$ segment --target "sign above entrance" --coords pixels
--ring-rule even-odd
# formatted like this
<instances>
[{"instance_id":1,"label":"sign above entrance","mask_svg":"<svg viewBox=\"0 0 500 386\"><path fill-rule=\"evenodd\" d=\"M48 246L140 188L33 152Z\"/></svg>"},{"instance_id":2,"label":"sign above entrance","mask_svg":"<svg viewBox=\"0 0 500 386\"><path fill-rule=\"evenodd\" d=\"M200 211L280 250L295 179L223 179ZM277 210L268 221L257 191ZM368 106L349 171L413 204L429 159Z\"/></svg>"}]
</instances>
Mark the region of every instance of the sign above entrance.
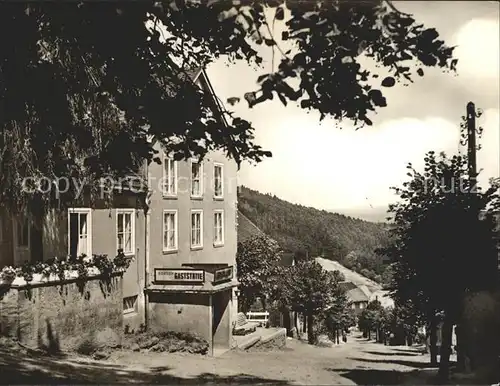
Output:
<instances>
[{"instance_id":1,"label":"sign above entrance","mask_svg":"<svg viewBox=\"0 0 500 386\"><path fill-rule=\"evenodd\" d=\"M205 280L205 271L201 269L191 270L193 269L178 269L156 268L154 271L154 281L157 283L203 283Z\"/></svg>"},{"instance_id":2,"label":"sign above entrance","mask_svg":"<svg viewBox=\"0 0 500 386\"><path fill-rule=\"evenodd\" d=\"M230 267L227 267L215 270L213 283L219 283L224 281L231 280L233 277L233 266L228 266Z\"/></svg>"}]
</instances>

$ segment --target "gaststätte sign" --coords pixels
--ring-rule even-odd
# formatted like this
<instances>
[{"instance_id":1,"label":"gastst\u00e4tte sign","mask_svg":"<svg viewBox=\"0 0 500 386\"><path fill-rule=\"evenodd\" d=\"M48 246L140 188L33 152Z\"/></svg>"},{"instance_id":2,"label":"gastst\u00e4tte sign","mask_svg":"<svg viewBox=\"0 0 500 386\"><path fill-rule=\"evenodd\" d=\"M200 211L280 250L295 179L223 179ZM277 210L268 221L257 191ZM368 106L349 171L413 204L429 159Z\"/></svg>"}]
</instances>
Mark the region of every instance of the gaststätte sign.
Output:
<instances>
[{"instance_id":1,"label":"gastst\u00e4tte sign","mask_svg":"<svg viewBox=\"0 0 500 386\"><path fill-rule=\"evenodd\" d=\"M219 283L224 281L231 280L233 277L233 266L228 266L230 267L227 267L215 270L213 283Z\"/></svg>"},{"instance_id":2,"label":"gastst\u00e4tte sign","mask_svg":"<svg viewBox=\"0 0 500 386\"><path fill-rule=\"evenodd\" d=\"M154 278L156 283L203 283L205 280L205 271L201 269L191 270L193 269L178 269L156 268L154 271Z\"/></svg>"}]
</instances>

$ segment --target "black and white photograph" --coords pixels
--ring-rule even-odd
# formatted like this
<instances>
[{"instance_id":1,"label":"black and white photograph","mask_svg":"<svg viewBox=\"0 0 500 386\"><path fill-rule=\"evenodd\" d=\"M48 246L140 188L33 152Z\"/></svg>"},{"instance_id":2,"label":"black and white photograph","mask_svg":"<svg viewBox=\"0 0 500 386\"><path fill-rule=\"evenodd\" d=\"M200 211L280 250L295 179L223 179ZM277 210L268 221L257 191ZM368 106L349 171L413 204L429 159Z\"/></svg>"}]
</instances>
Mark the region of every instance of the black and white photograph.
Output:
<instances>
[{"instance_id":1,"label":"black and white photograph","mask_svg":"<svg viewBox=\"0 0 500 386\"><path fill-rule=\"evenodd\" d=\"M0 384L316 385L500 385L500 1L320 0L0 0Z\"/></svg>"}]
</instances>

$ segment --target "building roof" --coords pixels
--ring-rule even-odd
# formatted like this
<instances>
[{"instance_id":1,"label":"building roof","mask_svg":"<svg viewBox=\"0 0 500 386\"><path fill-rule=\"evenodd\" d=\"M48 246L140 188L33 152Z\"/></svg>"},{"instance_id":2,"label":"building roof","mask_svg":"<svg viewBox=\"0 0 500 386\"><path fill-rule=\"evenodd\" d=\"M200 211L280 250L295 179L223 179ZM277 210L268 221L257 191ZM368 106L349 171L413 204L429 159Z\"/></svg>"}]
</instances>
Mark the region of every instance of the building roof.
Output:
<instances>
[{"instance_id":1,"label":"building roof","mask_svg":"<svg viewBox=\"0 0 500 386\"><path fill-rule=\"evenodd\" d=\"M329 271L333 271L337 270L341 272L344 276L346 282L352 282L358 287L362 286L366 286L370 293L382 289L381 285L343 266L339 262L318 257L319 258L314 259L322 266L324 270Z\"/></svg>"},{"instance_id":2,"label":"building roof","mask_svg":"<svg viewBox=\"0 0 500 386\"><path fill-rule=\"evenodd\" d=\"M238 210L237 233L237 238L238 242L242 242L257 236L261 236L265 235L255 224L239 211Z\"/></svg>"},{"instance_id":3,"label":"building roof","mask_svg":"<svg viewBox=\"0 0 500 386\"><path fill-rule=\"evenodd\" d=\"M394 307L394 301L393 299L389 297L389 291L384 290L380 290L371 294L370 298L369 299L370 302L376 300L377 300L381 303L382 307L386 308L390 307Z\"/></svg>"},{"instance_id":4,"label":"building roof","mask_svg":"<svg viewBox=\"0 0 500 386\"><path fill-rule=\"evenodd\" d=\"M351 290L355 288L357 288L355 284L351 282L345 281L339 283L340 288L347 292L347 291Z\"/></svg>"},{"instance_id":5,"label":"building roof","mask_svg":"<svg viewBox=\"0 0 500 386\"><path fill-rule=\"evenodd\" d=\"M367 302L369 301L369 297L361 288L357 287L354 287L356 288L350 290L346 293L348 300L355 303L358 302Z\"/></svg>"},{"instance_id":6,"label":"building roof","mask_svg":"<svg viewBox=\"0 0 500 386\"><path fill-rule=\"evenodd\" d=\"M243 242L251 238L259 236L265 236L269 237L262 231L247 217L240 211L238 211L237 232L237 237L238 243ZM294 253L284 252L281 257L280 266L294 266Z\"/></svg>"}]
</instances>

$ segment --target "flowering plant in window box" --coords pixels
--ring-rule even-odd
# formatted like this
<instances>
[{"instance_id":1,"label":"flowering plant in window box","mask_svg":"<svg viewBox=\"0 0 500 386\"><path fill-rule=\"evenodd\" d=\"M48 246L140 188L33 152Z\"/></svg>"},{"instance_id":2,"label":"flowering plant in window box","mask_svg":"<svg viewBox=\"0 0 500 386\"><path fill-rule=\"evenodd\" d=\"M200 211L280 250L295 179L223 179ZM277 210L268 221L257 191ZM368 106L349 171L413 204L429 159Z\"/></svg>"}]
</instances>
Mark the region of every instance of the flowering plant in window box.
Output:
<instances>
[{"instance_id":1,"label":"flowering plant in window box","mask_svg":"<svg viewBox=\"0 0 500 386\"><path fill-rule=\"evenodd\" d=\"M5 283L11 283L16 277L17 276L16 269L10 266L3 267L0 273L0 279Z\"/></svg>"},{"instance_id":2,"label":"flowering plant in window box","mask_svg":"<svg viewBox=\"0 0 500 386\"><path fill-rule=\"evenodd\" d=\"M90 256L82 255L77 257L55 258L42 262L33 263L27 262L19 267L4 267L1 271L0 279L3 284L20 285L24 285L32 283L38 283L60 281L72 279L83 279L87 277L99 276L110 277L113 273L126 271L133 258L125 256L122 250L119 250L117 256L113 259L109 259L107 255L96 255Z\"/></svg>"}]
</instances>

